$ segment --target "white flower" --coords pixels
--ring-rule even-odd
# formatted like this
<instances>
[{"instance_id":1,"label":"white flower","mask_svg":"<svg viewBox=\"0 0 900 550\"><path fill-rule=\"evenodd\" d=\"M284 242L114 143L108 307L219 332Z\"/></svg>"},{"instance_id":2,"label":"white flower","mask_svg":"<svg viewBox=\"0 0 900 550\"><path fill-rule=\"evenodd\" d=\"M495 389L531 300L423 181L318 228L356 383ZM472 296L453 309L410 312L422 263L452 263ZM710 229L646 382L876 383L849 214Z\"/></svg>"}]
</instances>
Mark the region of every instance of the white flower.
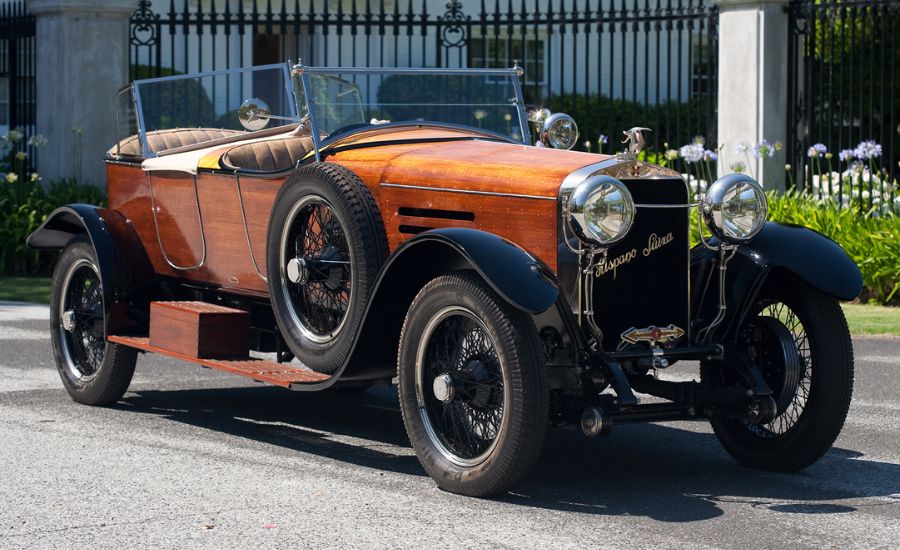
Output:
<instances>
[{"instance_id":1,"label":"white flower","mask_svg":"<svg viewBox=\"0 0 900 550\"><path fill-rule=\"evenodd\" d=\"M35 134L29 138L27 142L29 146L39 147L43 146L47 144L47 139L43 135L39 134Z\"/></svg>"},{"instance_id":2,"label":"white flower","mask_svg":"<svg viewBox=\"0 0 900 550\"><path fill-rule=\"evenodd\" d=\"M740 143L735 146L735 152L740 155L745 154L750 150L750 146L748 144L744 143Z\"/></svg>"},{"instance_id":3,"label":"white flower","mask_svg":"<svg viewBox=\"0 0 900 550\"><path fill-rule=\"evenodd\" d=\"M16 143L22 139L24 135L22 131L18 129L13 129L8 132L6 138L12 143Z\"/></svg>"},{"instance_id":4,"label":"white flower","mask_svg":"<svg viewBox=\"0 0 900 550\"><path fill-rule=\"evenodd\" d=\"M671 161L675 160L679 157L679 153L677 150L673 149L669 149L665 151L665 159Z\"/></svg>"},{"instance_id":5,"label":"white flower","mask_svg":"<svg viewBox=\"0 0 900 550\"><path fill-rule=\"evenodd\" d=\"M699 162L704 159L704 154L705 150L702 143L694 143L682 146L679 151L682 158L689 164Z\"/></svg>"},{"instance_id":6,"label":"white flower","mask_svg":"<svg viewBox=\"0 0 900 550\"><path fill-rule=\"evenodd\" d=\"M873 140L860 142L854 152L856 158L862 160L878 158L882 155L882 146L878 144Z\"/></svg>"},{"instance_id":7,"label":"white flower","mask_svg":"<svg viewBox=\"0 0 900 550\"><path fill-rule=\"evenodd\" d=\"M476 120L481 120L487 117L487 112L484 110L480 109L473 112L473 115Z\"/></svg>"},{"instance_id":8,"label":"white flower","mask_svg":"<svg viewBox=\"0 0 900 550\"><path fill-rule=\"evenodd\" d=\"M18 175L14 173L7 173L5 177L6 181L11 184L16 182L18 179Z\"/></svg>"},{"instance_id":9,"label":"white flower","mask_svg":"<svg viewBox=\"0 0 900 550\"><path fill-rule=\"evenodd\" d=\"M808 150L808 157L813 158L819 157L824 155L827 151L827 147L822 143L818 143L811 146Z\"/></svg>"}]
</instances>

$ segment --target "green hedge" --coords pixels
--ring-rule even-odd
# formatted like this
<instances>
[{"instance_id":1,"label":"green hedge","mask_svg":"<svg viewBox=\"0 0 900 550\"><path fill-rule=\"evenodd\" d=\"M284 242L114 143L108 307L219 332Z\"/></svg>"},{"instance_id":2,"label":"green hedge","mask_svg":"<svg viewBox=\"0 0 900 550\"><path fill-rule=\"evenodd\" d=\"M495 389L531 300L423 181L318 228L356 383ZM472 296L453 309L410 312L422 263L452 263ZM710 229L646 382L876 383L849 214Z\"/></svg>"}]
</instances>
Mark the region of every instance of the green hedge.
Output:
<instances>
[{"instance_id":1,"label":"green hedge","mask_svg":"<svg viewBox=\"0 0 900 550\"><path fill-rule=\"evenodd\" d=\"M578 125L581 136L575 150L584 150L584 140L592 142L592 150L596 153L598 136L602 134L609 136L610 143L603 146L602 152L607 154L623 150L624 146L620 144L623 131L636 126L650 127L652 132L645 135L651 149L662 151L664 141L674 148L692 142L695 136L707 136L710 124L715 124L715 119L707 119L708 100L702 96L683 103L671 102L654 106L598 95L566 94L547 98L544 103L553 112L563 112L572 116ZM710 145L709 149L715 149L716 145ZM658 147L652 146L658 142Z\"/></svg>"},{"instance_id":2,"label":"green hedge","mask_svg":"<svg viewBox=\"0 0 900 550\"><path fill-rule=\"evenodd\" d=\"M47 186L26 180L22 180L11 183L0 179L0 274L9 275L36 275L48 273L55 257L53 254L43 253L28 249L25 245L25 238L38 227L52 210L61 205L72 203L82 203L100 205L105 205L105 194L103 190L92 185L80 183L73 179L65 179L52 182Z\"/></svg>"},{"instance_id":3,"label":"green hedge","mask_svg":"<svg viewBox=\"0 0 900 550\"><path fill-rule=\"evenodd\" d=\"M860 300L887 305L900 305L900 232L900 216L894 215L881 216L861 214L854 208L840 208L836 202L826 199L816 199L795 191L782 194L768 193L769 220L806 226L827 236L841 245L861 269L864 287ZM697 215L691 215L692 240L696 241Z\"/></svg>"}]
</instances>

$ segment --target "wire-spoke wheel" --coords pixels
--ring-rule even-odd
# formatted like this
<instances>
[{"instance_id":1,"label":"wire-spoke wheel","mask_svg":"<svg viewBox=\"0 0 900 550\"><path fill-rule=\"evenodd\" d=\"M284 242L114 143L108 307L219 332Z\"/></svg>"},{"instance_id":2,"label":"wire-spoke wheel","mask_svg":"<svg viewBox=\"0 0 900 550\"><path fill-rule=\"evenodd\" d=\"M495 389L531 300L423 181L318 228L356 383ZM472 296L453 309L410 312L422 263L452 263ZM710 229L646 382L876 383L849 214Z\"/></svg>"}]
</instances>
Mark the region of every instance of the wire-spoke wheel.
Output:
<instances>
[{"instance_id":1,"label":"wire-spoke wheel","mask_svg":"<svg viewBox=\"0 0 900 550\"><path fill-rule=\"evenodd\" d=\"M773 471L797 471L810 465L827 452L839 434L849 409L853 382L853 359L851 339L843 313L836 300L796 278L784 277L770 280L761 292L743 327L745 351L759 368L777 403L776 416L769 422L755 423L743 418L713 418L711 422L717 436L727 451L744 465ZM711 372L711 367L705 364L702 371L704 378L721 381L735 378L727 372Z\"/></svg>"},{"instance_id":2,"label":"wire-spoke wheel","mask_svg":"<svg viewBox=\"0 0 900 550\"><path fill-rule=\"evenodd\" d=\"M66 388L74 400L88 404L102 404L116 401L124 394L131 380L136 360L136 351L106 342L106 314L101 281L93 248L87 239L80 237L73 240L62 253L55 269L52 284L51 309L51 338L59 372Z\"/></svg>"},{"instance_id":3,"label":"wire-spoke wheel","mask_svg":"<svg viewBox=\"0 0 900 550\"><path fill-rule=\"evenodd\" d=\"M316 163L299 169L285 181L275 201L269 223L266 262L270 295L281 335L295 356L312 369L329 374L338 370L348 355L361 323L377 274L387 255L387 241L380 213L369 191L354 173L336 164Z\"/></svg>"},{"instance_id":4,"label":"wire-spoke wheel","mask_svg":"<svg viewBox=\"0 0 900 550\"><path fill-rule=\"evenodd\" d=\"M472 274L455 275L437 277L419 292L408 312L401 336L398 371L401 407L408 435L420 461L439 486L446 490L472 496L490 496L506 491L530 471L541 449L548 419L548 395L539 339L531 317L508 304Z\"/></svg>"},{"instance_id":5,"label":"wire-spoke wheel","mask_svg":"<svg viewBox=\"0 0 900 550\"><path fill-rule=\"evenodd\" d=\"M419 406L419 412L429 438L448 460L462 466L473 466L483 461L494 447L500 435L506 398L504 375L493 339L481 321L472 311L460 306L451 306L441 311L429 321L420 340L416 356L416 396Z\"/></svg>"},{"instance_id":6,"label":"wire-spoke wheel","mask_svg":"<svg viewBox=\"0 0 900 550\"><path fill-rule=\"evenodd\" d=\"M281 277L282 289L291 305L290 312L300 331L309 339L322 344L336 337L344 325L353 293L351 251L343 225L333 206L323 197L309 194L296 204L287 217L282 238L280 266L285 270Z\"/></svg>"}]
</instances>

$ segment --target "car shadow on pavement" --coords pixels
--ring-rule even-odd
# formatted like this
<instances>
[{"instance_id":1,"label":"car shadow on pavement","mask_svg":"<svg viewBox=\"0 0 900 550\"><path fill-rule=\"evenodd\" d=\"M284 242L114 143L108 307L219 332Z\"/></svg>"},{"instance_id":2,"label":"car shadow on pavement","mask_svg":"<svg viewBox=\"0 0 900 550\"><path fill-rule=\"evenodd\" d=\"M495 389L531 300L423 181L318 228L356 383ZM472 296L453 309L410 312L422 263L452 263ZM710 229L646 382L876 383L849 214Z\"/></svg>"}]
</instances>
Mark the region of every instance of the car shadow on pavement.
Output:
<instances>
[{"instance_id":1,"label":"car shadow on pavement","mask_svg":"<svg viewBox=\"0 0 900 550\"><path fill-rule=\"evenodd\" d=\"M853 512L857 507L900 503L900 466L862 458L862 454L834 447L820 462L797 474L778 474L741 468L728 456L711 433L688 430L676 424L643 424L615 427L610 436L592 441L573 429L550 430L541 458L530 477L511 493L496 500L500 503L588 514L644 516L662 522L692 522L724 515L723 505L761 507L777 513L810 514ZM137 391L129 394L115 407L123 410L158 415L175 421L300 452L383 471L418 476L426 475L409 447L394 391L380 388L358 393L331 391L300 395L267 386L218 389Z\"/></svg>"},{"instance_id":2,"label":"car shadow on pavement","mask_svg":"<svg viewBox=\"0 0 900 550\"><path fill-rule=\"evenodd\" d=\"M127 411L154 414L182 423L289 449L380 470L411 475L425 475L415 456L408 452L409 445L396 402L386 401L373 391L361 392L333 390L300 395L268 386L217 389L136 391L128 394L114 407Z\"/></svg>"}]
</instances>

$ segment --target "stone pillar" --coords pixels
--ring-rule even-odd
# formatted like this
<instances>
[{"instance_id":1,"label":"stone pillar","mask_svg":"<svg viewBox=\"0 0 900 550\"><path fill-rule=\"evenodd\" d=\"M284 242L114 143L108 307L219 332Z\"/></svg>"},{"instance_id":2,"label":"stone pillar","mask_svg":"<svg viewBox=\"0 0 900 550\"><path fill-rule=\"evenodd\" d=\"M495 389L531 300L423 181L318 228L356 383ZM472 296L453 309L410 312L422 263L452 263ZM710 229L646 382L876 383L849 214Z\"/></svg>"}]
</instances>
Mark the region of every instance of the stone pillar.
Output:
<instances>
[{"instance_id":1,"label":"stone pillar","mask_svg":"<svg viewBox=\"0 0 900 550\"><path fill-rule=\"evenodd\" d=\"M40 152L38 169L44 180L74 176L99 186L106 185L104 161L105 151L114 144L116 134L115 117L115 91L128 82L128 65L129 15L137 6L136 0L28 0L27 9L36 16L36 110L36 131L48 138L47 146Z\"/></svg>"},{"instance_id":2,"label":"stone pillar","mask_svg":"<svg viewBox=\"0 0 900 550\"><path fill-rule=\"evenodd\" d=\"M718 143L724 145L722 160L719 164L719 174L729 173L733 162L738 161L747 164L746 156L735 154L735 146L741 143L758 143L764 138L772 142L787 142L787 61L788 15L785 10L789 0L712 0L719 7L718 86ZM763 161L750 157L752 166L746 171L754 174L767 189L785 189L785 151L781 150Z\"/></svg>"}]
</instances>

